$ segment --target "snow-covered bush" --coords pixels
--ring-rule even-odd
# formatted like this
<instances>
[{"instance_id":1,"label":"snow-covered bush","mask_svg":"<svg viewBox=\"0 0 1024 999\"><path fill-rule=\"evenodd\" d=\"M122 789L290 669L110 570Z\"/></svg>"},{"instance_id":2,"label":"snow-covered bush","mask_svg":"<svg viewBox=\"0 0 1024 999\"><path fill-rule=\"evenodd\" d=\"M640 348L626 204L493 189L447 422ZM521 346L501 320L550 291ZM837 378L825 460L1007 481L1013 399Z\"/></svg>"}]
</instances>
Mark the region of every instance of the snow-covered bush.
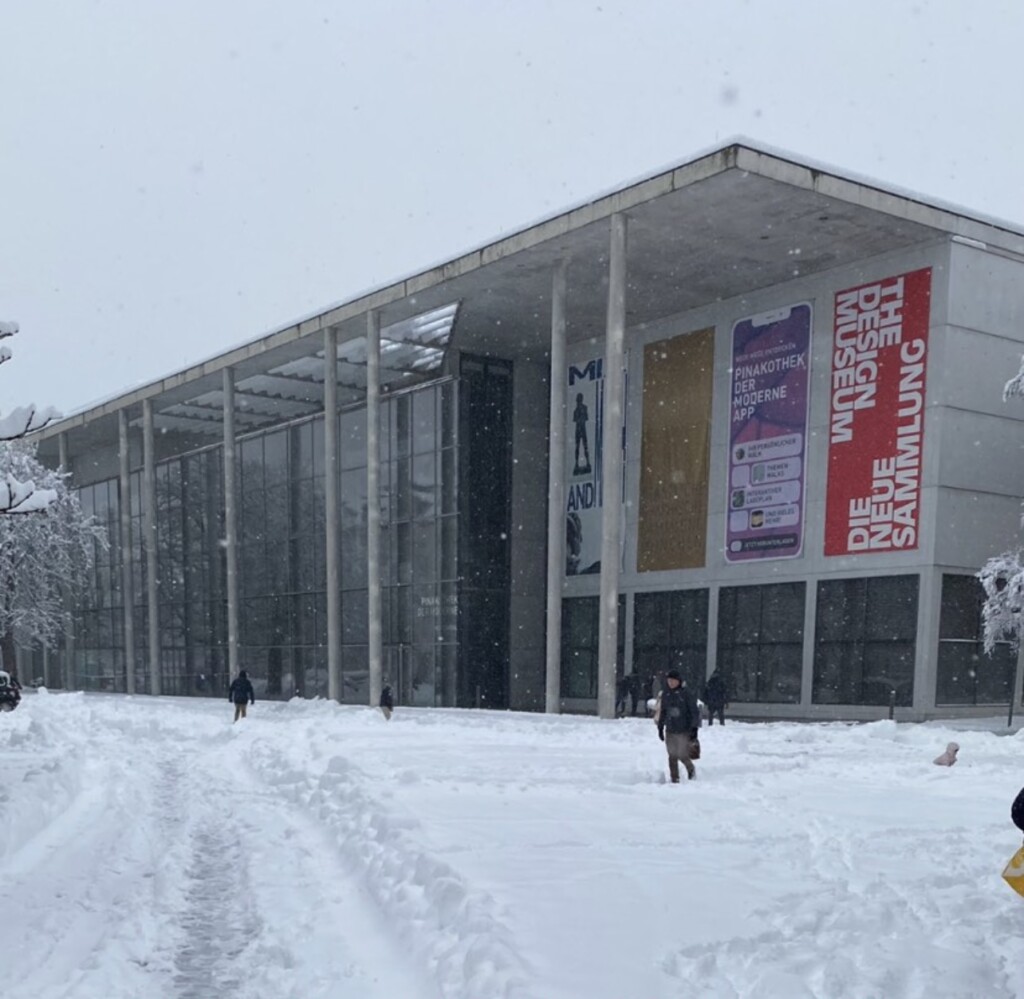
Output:
<instances>
[{"instance_id":1,"label":"snow-covered bush","mask_svg":"<svg viewBox=\"0 0 1024 999\"><path fill-rule=\"evenodd\" d=\"M93 518L83 514L77 496L67 485L68 474L44 467L36 458L35 445L26 441L0 442L0 483L35 483L34 493L52 495L52 499L33 516L0 516L0 650L6 663L13 662L15 631L23 639L55 643L63 618L63 592L76 590L85 580L93 564L96 546L107 547L106 532Z\"/></svg>"},{"instance_id":2,"label":"snow-covered bush","mask_svg":"<svg viewBox=\"0 0 1024 999\"><path fill-rule=\"evenodd\" d=\"M1024 551L1018 548L988 559L977 575L984 589L986 597L982 612L983 637L985 651L990 654L998 641L1007 640L1017 644L1021 635L1022 617L1024 610ZM1024 396L1024 356L1017 374L1005 384L1003 395L1004 402L1014 397Z\"/></svg>"}]
</instances>

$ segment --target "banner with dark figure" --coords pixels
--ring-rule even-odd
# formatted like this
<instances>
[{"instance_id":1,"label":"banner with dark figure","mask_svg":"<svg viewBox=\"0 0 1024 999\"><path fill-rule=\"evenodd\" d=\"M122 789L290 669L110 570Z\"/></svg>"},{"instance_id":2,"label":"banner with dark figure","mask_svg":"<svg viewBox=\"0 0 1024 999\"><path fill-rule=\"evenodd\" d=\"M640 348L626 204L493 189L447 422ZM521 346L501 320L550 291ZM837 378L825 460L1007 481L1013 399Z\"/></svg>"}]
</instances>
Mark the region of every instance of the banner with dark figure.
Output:
<instances>
[{"instance_id":1,"label":"banner with dark figure","mask_svg":"<svg viewBox=\"0 0 1024 999\"><path fill-rule=\"evenodd\" d=\"M602 459L604 413L604 358L581 354L579 360L569 362L567 367L566 480L566 575L598 573L601 565L603 484Z\"/></svg>"}]
</instances>

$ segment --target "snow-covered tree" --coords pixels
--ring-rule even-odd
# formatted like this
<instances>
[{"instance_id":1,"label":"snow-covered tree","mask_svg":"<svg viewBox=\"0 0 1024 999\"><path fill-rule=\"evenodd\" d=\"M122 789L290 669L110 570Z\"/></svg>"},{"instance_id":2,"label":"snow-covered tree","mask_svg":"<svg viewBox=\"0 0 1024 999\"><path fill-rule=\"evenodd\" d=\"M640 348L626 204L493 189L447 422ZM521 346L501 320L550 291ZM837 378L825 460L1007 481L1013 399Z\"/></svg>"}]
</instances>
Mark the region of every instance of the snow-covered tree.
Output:
<instances>
[{"instance_id":1,"label":"snow-covered tree","mask_svg":"<svg viewBox=\"0 0 1024 999\"><path fill-rule=\"evenodd\" d=\"M37 483L37 491L52 493L54 499L32 517L0 516L0 649L6 669L11 669L14 662L15 634L25 639L54 643L63 622L63 594L69 590L73 593L83 585L92 566L96 544L107 547L106 532L93 519L83 514L77 497L68 487L66 474L45 468L37 459L35 445L25 441L0 443L0 480Z\"/></svg>"},{"instance_id":2,"label":"snow-covered tree","mask_svg":"<svg viewBox=\"0 0 1024 999\"><path fill-rule=\"evenodd\" d=\"M1019 547L987 560L977 575L984 589L986 597L982 612L983 635L985 651L991 653L998 641L1008 640L1018 645L1024 623L1024 551ZM1024 357L1022 357L1021 366L1016 376L1006 383L1003 394L1004 403L1013 397L1024 396Z\"/></svg>"},{"instance_id":3,"label":"snow-covered tree","mask_svg":"<svg viewBox=\"0 0 1024 999\"><path fill-rule=\"evenodd\" d=\"M57 499L53 490L38 488L32 480L22 481L6 475L0 483L0 514L17 513L35 513L46 508ZM0 419L0 442L17 440L34 431L41 429L54 419L59 417L59 413L51 406L41 410L33 404L19 407ZM0 341L16 334L19 329L17 322L0 321ZM10 348L5 344L0 347L0 364L10 360L12 353Z\"/></svg>"}]
</instances>

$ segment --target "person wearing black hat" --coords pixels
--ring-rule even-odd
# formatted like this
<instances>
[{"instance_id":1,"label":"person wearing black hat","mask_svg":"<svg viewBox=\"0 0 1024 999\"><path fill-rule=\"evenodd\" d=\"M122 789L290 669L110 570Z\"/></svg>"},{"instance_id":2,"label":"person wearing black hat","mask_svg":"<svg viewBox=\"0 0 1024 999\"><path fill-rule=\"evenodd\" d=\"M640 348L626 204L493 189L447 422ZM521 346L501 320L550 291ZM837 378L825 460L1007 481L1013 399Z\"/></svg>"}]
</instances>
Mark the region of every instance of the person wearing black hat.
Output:
<instances>
[{"instance_id":1,"label":"person wearing black hat","mask_svg":"<svg viewBox=\"0 0 1024 999\"><path fill-rule=\"evenodd\" d=\"M1022 788L1013 802L1011 809L1011 819L1018 829L1024 832L1024 788Z\"/></svg>"},{"instance_id":2,"label":"person wearing black hat","mask_svg":"<svg viewBox=\"0 0 1024 999\"><path fill-rule=\"evenodd\" d=\"M679 762L684 765L689 779L695 779L696 771L691 756L693 741L701 724L701 717L696 700L683 682L679 671L672 669L666 674L665 687L659 699L654 715L659 737L664 743L668 757L669 772L672 783L679 783Z\"/></svg>"},{"instance_id":3,"label":"person wearing black hat","mask_svg":"<svg viewBox=\"0 0 1024 999\"><path fill-rule=\"evenodd\" d=\"M235 706L234 722L246 717L247 703L255 704L254 687L248 677L246 670L240 670L238 675L231 684L229 689L228 698Z\"/></svg>"}]
</instances>

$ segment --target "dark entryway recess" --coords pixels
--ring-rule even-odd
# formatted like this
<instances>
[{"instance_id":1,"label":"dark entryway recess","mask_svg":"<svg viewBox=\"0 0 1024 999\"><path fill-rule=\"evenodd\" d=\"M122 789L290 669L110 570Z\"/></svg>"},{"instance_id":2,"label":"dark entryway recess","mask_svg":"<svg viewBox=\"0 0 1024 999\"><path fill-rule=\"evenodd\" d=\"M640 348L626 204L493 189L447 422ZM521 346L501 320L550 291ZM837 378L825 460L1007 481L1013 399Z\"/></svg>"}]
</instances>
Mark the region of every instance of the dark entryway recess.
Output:
<instances>
[{"instance_id":1,"label":"dark entryway recess","mask_svg":"<svg viewBox=\"0 0 1024 999\"><path fill-rule=\"evenodd\" d=\"M508 361L463 355L460 362L459 416L460 462L459 486L460 528L459 561L462 568L459 589L459 661L457 703L459 707L508 708L512 436L512 364Z\"/></svg>"}]
</instances>

